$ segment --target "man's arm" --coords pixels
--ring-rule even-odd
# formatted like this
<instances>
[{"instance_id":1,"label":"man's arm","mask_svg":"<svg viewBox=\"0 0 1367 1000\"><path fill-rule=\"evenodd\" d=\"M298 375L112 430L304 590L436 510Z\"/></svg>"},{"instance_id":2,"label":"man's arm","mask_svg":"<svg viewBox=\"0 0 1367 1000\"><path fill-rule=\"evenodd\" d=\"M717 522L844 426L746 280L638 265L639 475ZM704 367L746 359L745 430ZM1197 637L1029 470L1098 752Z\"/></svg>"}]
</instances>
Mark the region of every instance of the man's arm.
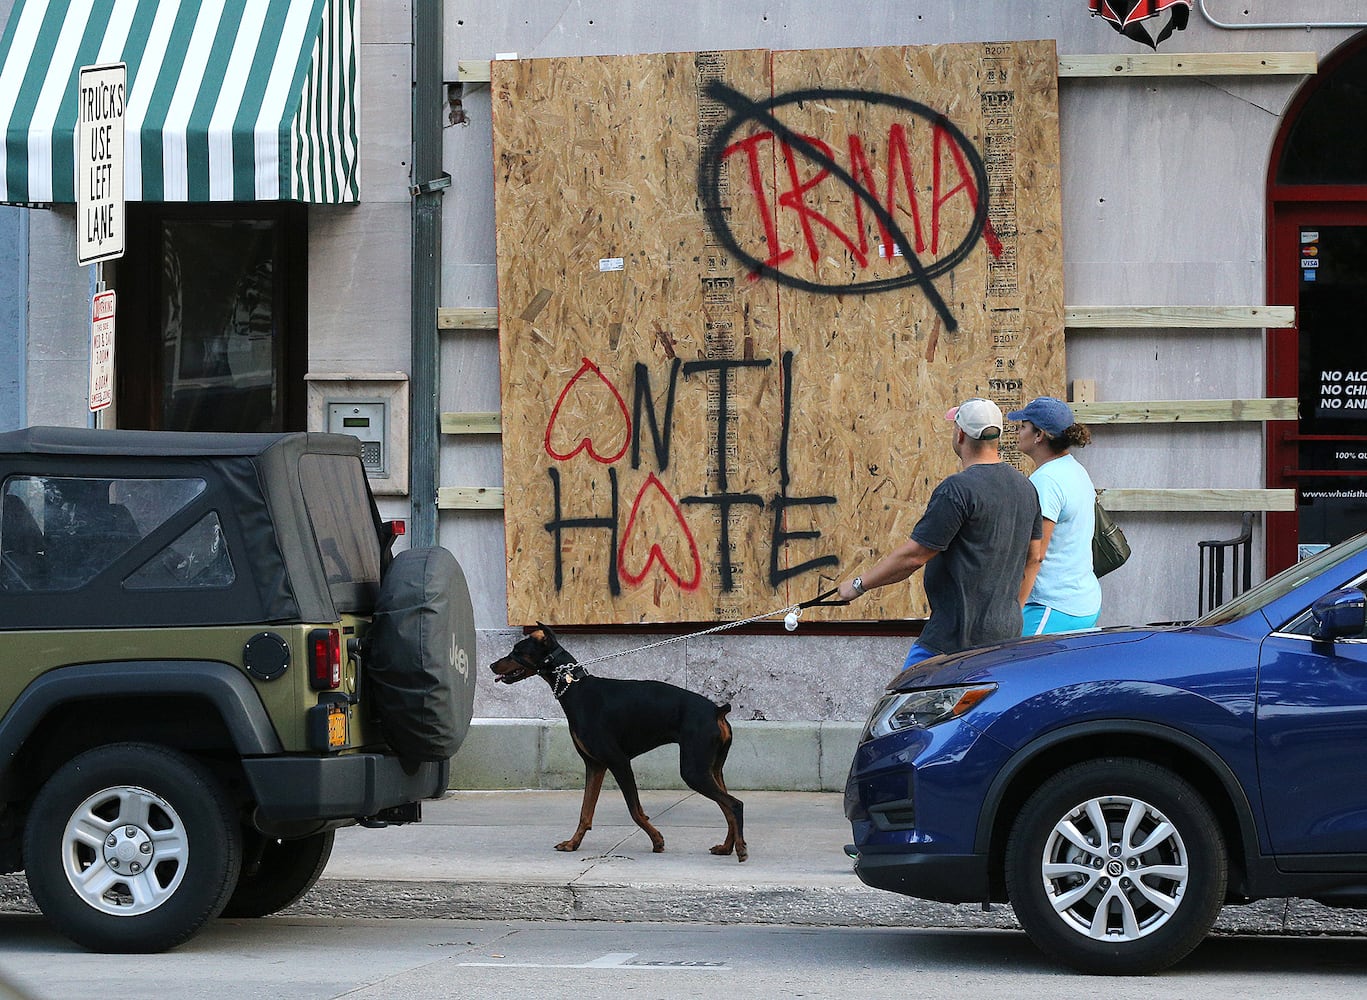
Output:
<instances>
[{"instance_id":1,"label":"man's arm","mask_svg":"<svg viewBox=\"0 0 1367 1000\"><path fill-rule=\"evenodd\" d=\"M1042 537L1030 541L1023 579L1019 594L1019 603L1024 607L1035 582L1049 544L1056 522L1046 518L1042 519Z\"/></svg>"},{"instance_id":2,"label":"man's arm","mask_svg":"<svg viewBox=\"0 0 1367 1000\"><path fill-rule=\"evenodd\" d=\"M862 586L865 591L905 580L938 554L937 550L928 548L912 539L908 539L881 559L872 567L860 576ZM851 579L839 583L839 595L844 600L852 600L858 596Z\"/></svg>"}]
</instances>

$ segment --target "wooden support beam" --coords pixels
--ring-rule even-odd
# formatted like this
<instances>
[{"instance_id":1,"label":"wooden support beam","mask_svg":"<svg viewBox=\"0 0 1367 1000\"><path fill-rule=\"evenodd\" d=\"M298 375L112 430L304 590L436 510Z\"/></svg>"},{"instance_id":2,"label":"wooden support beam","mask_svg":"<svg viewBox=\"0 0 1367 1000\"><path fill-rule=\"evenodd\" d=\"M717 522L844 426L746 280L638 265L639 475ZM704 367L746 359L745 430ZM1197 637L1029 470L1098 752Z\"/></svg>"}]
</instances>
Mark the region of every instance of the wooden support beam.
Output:
<instances>
[{"instance_id":1,"label":"wooden support beam","mask_svg":"<svg viewBox=\"0 0 1367 1000\"><path fill-rule=\"evenodd\" d=\"M502 487L439 487L437 508L447 510L501 510L504 505L504 491Z\"/></svg>"},{"instance_id":2,"label":"wooden support beam","mask_svg":"<svg viewBox=\"0 0 1367 1000\"><path fill-rule=\"evenodd\" d=\"M1291 511L1295 510L1295 491L1290 489L1136 489L1115 488L1101 490L1101 503L1108 511L1163 512L1190 512ZM448 510L499 510L504 506L504 490L500 487L440 487L438 495L438 508Z\"/></svg>"},{"instance_id":3,"label":"wooden support beam","mask_svg":"<svg viewBox=\"0 0 1367 1000\"><path fill-rule=\"evenodd\" d=\"M1079 422L1093 424L1130 424L1248 422L1297 419L1298 399L1288 398L1178 400L1073 403L1072 408ZM501 415L496 412L442 412L440 418L441 433L453 435L501 435Z\"/></svg>"},{"instance_id":4,"label":"wooden support beam","mask_svg":"<svg viewBox=\"0 0 1367 1000\"><path fill-rule=\"evenodd\" d=\"M458 60L457 80L462 83L487 83L491 81L491 64L489 60Z\"/></svg>"},{"instance_id":5,"label":"wooden support beam","mask_svg":"<svg viewBox=\"0 0 1367 1000\"><path fill-rule=\"evenodd\" d=\"M1264 399L1231 399L1169 400L1138 402L1111 402L1073 403L1072 407L1079 422L1091 424L1125 424L1265 421L1297 419L1298 400L1294 398L1268 398Z\"/></svg>"},{"instance_id":6,"label":"wooden support beam","mask_svg":"<svg viewBox=\"0 0 1367 1000\"><path fill-rule=\"evenodd\" d=\"M1108 511L1195 512L1204 511L1294 511L1296 507L1295 489L1103 489L1100 494L1101 505Z\"/></svg>"},{"instance_id":7,"label":"wooden support beam","mask_svg":"<svg viewBox=\"0 0 1367 1000\"><path fill-rule=\"evenodd\" d=\"M1243 75L1304 75L1317 73L1318 53L1309 52L1257 52L1096 55L1086 54L1059 56L1059 78L1168 77Z\"/></svg>"},{"instance_id":8,"label":"wooden support beam","mask_svg":"<svg viewBox=\"0 0 1367 1000\"><path fill-rule=\"evenodd\" d=\"M1152 329L1223 328L1236 329L1289 328L1295 326L1295 308L1290 306L1112 306L1065 306L1065 329L1120 329L1147 328ZM444 330L496 330L498 326L498 309L493 307L445 307L438 310L438 328Z\"/></svg>"},{"instance_id":9,"label":"wooden support beam","mask_svg":"<svg viewBox=\"0 0 1367 1000\"><path fill-rule=\"evenodd\" d=\"M1240 75L1249 76L1272 75L1304 75L1317 73L1318 55L1313 51L1291 52L1185 53L1171 54L1080 54L1059 56L1058 74L1059 78L1172 77ZM459 60L457 79L463 83L487 83L492 80L489 60Z\"/></svg>"},{"instance_id":10,"label":"wooden support beam","mask_svg":"<svg viewBox=\"0 0 1367 1000\"><path fill-rule=\"evenodd\" d=\"M464 307L438 308L438 330L498 330L498 308Z\"/></svg>"},{"instance_id":11,"label":"wooden support beam","mask_svg":"<svg viewBox=\"0 0 1367 1000\"><path fill-rule=\"evenodd\" d=\"M1295 308L1291 306L1065 306L1065 329L1196 328L1230 328L1234 329L1287 328L1296 326Z\"/></svg>"},{"instance_id":12,"label":"wooden support beam","mask_svg":"<svg viewBox=\"0 0 1367 1000\"><path fill-rule=\"evenodd\" d=\"M463 435L478 434L501 434L501 415L496 412L441 412L440 417L441 434Z\"/></svg>"}]
</instances>

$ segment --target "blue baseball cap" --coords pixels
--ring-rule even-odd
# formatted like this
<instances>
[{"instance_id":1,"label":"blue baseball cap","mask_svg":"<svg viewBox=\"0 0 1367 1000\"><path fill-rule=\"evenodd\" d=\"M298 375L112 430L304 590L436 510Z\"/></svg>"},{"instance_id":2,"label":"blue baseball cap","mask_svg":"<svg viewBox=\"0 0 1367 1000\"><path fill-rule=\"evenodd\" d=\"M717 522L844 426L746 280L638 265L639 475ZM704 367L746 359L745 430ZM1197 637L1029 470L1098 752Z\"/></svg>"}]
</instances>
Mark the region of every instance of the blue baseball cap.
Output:
<instances>
[{"instance_id":1,"label":"blue baseball cap","mask_svg":"<svg viewBox=\"0 0 1367 1000\"><path fill-rule=\"evenodd\" d=\"M1009 412L1006 417L1012 421L1028 421L1051 437L1056 437L1062 434L1076 422L1072 409L1065 401L1052 397L1038 397L1026 405L1023 409Z\"/></svg>"}]
</instances>

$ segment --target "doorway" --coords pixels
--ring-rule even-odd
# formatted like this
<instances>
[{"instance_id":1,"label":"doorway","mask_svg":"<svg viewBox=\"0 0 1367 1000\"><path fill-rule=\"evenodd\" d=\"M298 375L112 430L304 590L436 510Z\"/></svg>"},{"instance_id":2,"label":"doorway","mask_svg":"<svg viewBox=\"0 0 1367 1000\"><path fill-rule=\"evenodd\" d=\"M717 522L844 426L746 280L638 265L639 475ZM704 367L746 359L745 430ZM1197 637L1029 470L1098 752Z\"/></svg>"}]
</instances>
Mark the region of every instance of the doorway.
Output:
<instances>
[{"instance_id":1,"label":"doorway","mask_svg":"<svg viewBox=\"0 0 1367 1000\"><path fill-rule=\"evenodd\" d=\"M1296 511L1267 515L1267 569L1269 574L1367 528L1367 131L1359 127L1362 94L1367 92L1367 36L1361 36L1332 55L1291 104L1273 150L1268 189L1268 237L1269 303L1296 307L1296 328L1268 332L1268 396L1298 398L1299 420L1268 423L1267 485L1296 490Z\"/></svg>"},{"instance_id":2,"label":"doorway","mask_svg":"<svg viewBox=\"0 0 1367 1000\"><path fill-rule=\"evenodd\" d=\"M304 369L307 357L306 274L306 219L302 205L256 203L248 205L130 204L127 252L116 273L120 315L130 317L117 330L119 427L196 431L268 432L305 428Z\"/></svg>"}]
</instances>

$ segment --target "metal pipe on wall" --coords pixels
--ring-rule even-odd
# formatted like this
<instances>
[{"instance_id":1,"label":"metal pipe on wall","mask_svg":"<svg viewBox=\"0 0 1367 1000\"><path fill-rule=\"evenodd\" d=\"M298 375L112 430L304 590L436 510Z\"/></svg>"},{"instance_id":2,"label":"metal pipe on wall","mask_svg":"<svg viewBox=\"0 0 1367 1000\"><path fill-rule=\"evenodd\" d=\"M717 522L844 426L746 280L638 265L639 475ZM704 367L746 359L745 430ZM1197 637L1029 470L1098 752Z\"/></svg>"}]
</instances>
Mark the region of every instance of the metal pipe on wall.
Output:
<instances>
[{"instance_id":1,"label":"metal pipe on wall","mask_svg":"<svg viewBox=\"0 0 1367 1000\"><path fill-rule=\"evenodd\" d=\"M1206 21L1215 27L1226 30L1318 28L1331 29L1344 29L1367 28L1367 21L1349 22L1315 22L1303 21L1281 22L1256 22L1236 23L1218 21L1207 9L1205 0L1197 0L1198 9Z\"/></svg>"},{"instance_id":2,"label":"metal pipe on wall","mask_svg":"<svg viewBox=\"0 0 1367 1000\"><path fill-rule=\"evenodd\" d=\"M437 317L441 259L442 193L451 181L442 168L442 115L445 105L443 74L443 1L419 0L413 4L411 18L413 55L411 212L412 230L410 404L411 544L415 547L431 547L438 542L438 509L440 377Z\"/></svg>"}]
</instances>

